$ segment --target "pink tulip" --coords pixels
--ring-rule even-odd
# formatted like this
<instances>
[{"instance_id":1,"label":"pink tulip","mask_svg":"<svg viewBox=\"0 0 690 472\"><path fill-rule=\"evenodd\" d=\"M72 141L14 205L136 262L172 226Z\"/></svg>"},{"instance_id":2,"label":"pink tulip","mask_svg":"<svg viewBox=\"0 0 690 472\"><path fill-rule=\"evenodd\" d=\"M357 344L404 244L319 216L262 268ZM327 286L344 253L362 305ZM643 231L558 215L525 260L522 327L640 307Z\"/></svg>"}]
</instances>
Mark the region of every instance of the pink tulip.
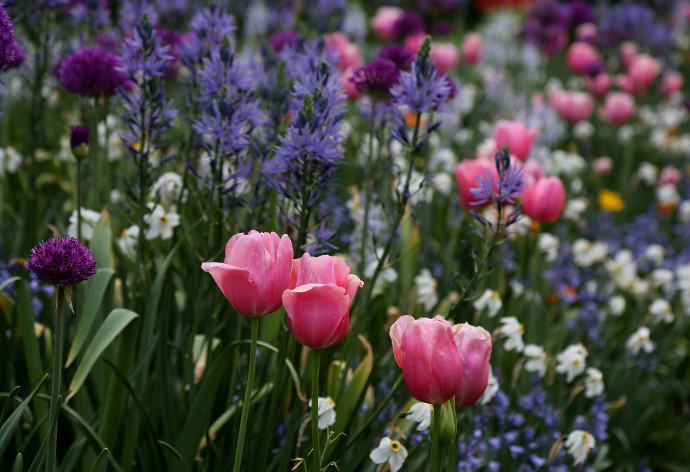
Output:
<instances>
[{"instance_id":1,"label":"pink tulip","mask_svg":"<svg viewBox=\"0 0 690 472\"><path fill-rule=\"evenodd\" d=\"M481 36L475 32L467 35L463 41L461 48L462 59L466 64L475 65L480 61L483 53L483 41Z\"/></svg>"},{"instance_id":2,"label":"pink tulip","mask_svg":"<svg viewBox=\"0 0 690 472\"><path fill-rule=\"evenodd\" d=\"M459 60L459 51L453 44L447 43L432 43L429 55L430 59L439 70L445 73L455 68Z\"/></svg>"},{"instance_id":3,"label":"pink tulip","mask_svg":"<svg viewBox=\"0 0 690 472\"><path fill-rule=\"evenodd\" d=\"M459 407L466 407L475 403L483 394L487 387L488 383L492 345L491 336L485 329L464 323L453 326L454 341L459 354L462 367L462 374L461 381L455 395L455 404Z\"/></svg>"},{"instance_id":4,"label":"pink tulip","mask_svg":"<svg viewBox=\"0 0 690 472\"><path fill-rule=\"evenodd\" d=\"M361 92L357 88L356 84L351 79L353 76L354 69L347 69L341 73L340 78L340 82L343 89L349 100L357 100L361 96Z\"/></svg>"},{"instance_id":5,"label":"pink tulip","mask_svg":"<svg viewBox=\"0 0 690 472\"><path fill-rule=\"evenodd\" d=\"M289 289L284 291L282 299L287 315L287 324L292 333L300 343L313 349L322 349L340 343L349 329L349 309L357 290L363 283L357 276L353 275L345 262L337 257L325 255L313 258L306 252L301 258L293 260L293 268L290 278Z\"/></svg>"},{"instance_id":6,"label":"pink tulip","mask_svg":"<svg viewBox=\"0 0 690 472\"><path fill-rule=\"evenodd\" d=\"M631 76L626 74L622 74L615 77L616 84L619 89L628 94L637 94L635 84Z\"/></svg>"},{"instance_id":7,"label":"pink tulip","mask_svg":"<svg viewBox=\"0 0 690 472\"><path fill-rule=\"evenodd\" d=\"M361 53L357 45L350 42L348 37L343 32L333 32L335 33L325 35L324 37L325 45L327 48L335 51L338 57L338 67L341 71L358 68L362 65L362 58Z\"/></svg>"},{"instance_id":8,"label":"pink tulip","mask_svg":"<svg viewBox=\"0 0 690 472\"><path fill-rule=\"evenodd\" d=\"M661 69L661 65L658 60L646 54L641 54L636 56L629 68L628 73L634 85L635 94L641 94L645 92L657 78Z\"/></svg>"},{"instance_id":9,"label":"pink tulip","mask_svg":"<svg viewBox=\"0 0 690 472\"><path fill-rule=\"evenodd\" d=\"M523 123L516 121L512 121L500 120L496 125L493 136L496 143L496 151L501 150L504 145L508 146L511 154L523 162L530 153L533 143L537 135L537 130L525 127Z\"/></svg>"},{"instance_id":10,"label":"pink tulip","mask_svg":"<svg viewBox=\"0 0 690 472\"><path fill-rule=\"evenodd\" d=\"M426 37L426 33L419 33L408 36L405 40L404 43L405 48L410 52L415 55L417 54L420 48Z\"/></svg>"},{"instance_id":11,"label":"pink tulip","mask_svg":"<svg viewBox=\"0 0 690 472\"><path fill-rule=\"evenodd\" d=\"M613 161L609 156L606 156L595 159L592 164L592 168L596 174L601 175L608 175L612 172L613 168Z\"/></svg>"},{"instance_id":12,"label":"pink tulip","mask_svg":"<svg viewBox=\"0 0 690 472\"><path fill-rule=\"evenodd\" d=\"M539 163L534 160L529 160L522 166L524 170L523 179L526 185L530 185L534 183L543 177L543 170ZM519 163L513 162L512 165L519 165Z\"/></svg>"},{"instance_id":13,"label":"pink tulip","mask_svg":"<svg viewBox=\"0 0 690 472\"><path fill-rule=\"evenodd\" d=\"M600 111L602 116L613 124L618 125L623 124L629 120L635 112L635 102L633 97L627 93L619 92L611 92L606 97L605 102Z\"/></svg>"},{"instance_id":14,"label":"pink tulip","mask_svg":"<svg viewBox=\"0 0 690 472\"><path fill-rule=\"evenodd\" d=\"M292 267L293 250L290 238L285 234L280 239L276 233L262 233L251 230L247 235L240 233L231 237L226 246L224 263L204 262L201 266L203 270L210 273L228 301L237 311L246 316L255 317L273 313L281 307L283 290L288 289Z\"/></svg>"},{"instance_id":15,"label":"pink tulip","mask_svg":"<svg viewBox=\"0 0 690 472\"><path fill-rule=\"evenodd\" d=\"M577 74L584 74L590 66L599 60L598 54L595 48L590 44L582 42L575 42L570 47L567 54L567 64L571 71Z\"/></svg>"},{"instance_id":16,"label":"pink tulip","mask_svg":"<svg viewBox=\"0 0 690 472\"><path fill-rule=\"evenodd\" d=\"M611 87L612 81L611 77L608 73L604 72L592 77L586 76L584 77L585 85L588 91L598 98L604 97Z\"/></svg>"},{"instance_id":17,"label":"pink tulip","mask_svg":"<svg viewBox=\"0 0 690 472\"><path fill-rule=\"evenodd\" d=\"M545 177L525 189L522 202L523 204L524 213L532 219L541 223L551 223L558 219L564 207L565 201L565 191L562 181L557 177Z\"/></svg>"},{"instance_id":18,"label":"pink tulip","mask_svg":"<svg viewBox=\"0 0 690 472\"><path fill-rule=\"evenodd\" d=\"M677 185L681 181L682 177L682 172L678 169L672 166L665 166L661 171L660 175L657 182L657 186L661 187L665 185Z\"/></svg>"},{"instance_id":19,"label":"pink tulip","mask_svg":"<svg viewBox=\"0 0 690 472\"><path fill-rule=\"evenodd\" d=\"M392 326L390 332L394 354L396 361L403 371L404 380L410 391L417 400L438 406L451 399L456 393L460 384L463 371L459 354L453 336L451 324L439 316L432 319L426 318L415 319L408 315L400 317Z\"/></svg>"},{"instance_id":20,"label":"pink tulip","mask_svg":"<svg viewBox=\"0 0 690 472\"><path fill-rule=\"evenodd\" d=\"M486 180L490 173L495 181L499 177L494 163L489 161L469 160L465 160L456 166L455 172L456 178L460 193L460 203L466 211L478 210L487 205L488 202L480 205L474 204L480 200L473 195L470 190L480 186L479 176Z\"/></svg>"},{"instance_id":21,"label":"pink tulip","mask_svg":"<svg viewBox=\"0 0 690 472\"><path fill-rule=\"evenodd\" d=\"M671 70L669 70L664 73L660 87L662 95L668 100L672 98L682 89L684 82L683 76L679 72Z\"/></svg>"},{"instance_id":22,"label":"pink tulip","mask_svg":"<svg viewBox=\"0 0 690 472\"><path fill-rule=\"evenodd\" d=\"M585 23L578 26L576 30L576 35L577 41L586 43L591 44L595 44L597 40L598 29L596 25L592 23Z\"/></svg>"},{"instance_id":23,"label":"pink tulip","mask_svg":"<svg viewBox=\"0 0 690 472\"><path fill-rule=\"evenodd\" d=\"M620 44L619 52L619 56L622 67L627 70L633 62L638 52L637 47L634 43L630 42L624 42Z\"/></svg>"},{"instance_id":24,"label":"pink tulip","mask_svg":"<svg viewBox=\"0 0 690 472\"><path fill-rule=\"evenodd\" d=\"M394 7L381 7L376 11L376 15L372 18L371 23L372 28L381 39L388 40L393 39L393 28L396 21L404 14L404 10Z\"/></svg>"},{"instance_id":25,"label":"pink tulip","mask_svg":"<svg viewBox=\"0 0 690 472\"><path fill-rule=\"evenodd\" d=\"M575 123L589 119L594 109L594 101L591 95L585 92L571 91L558 91L551 96L551 105L563 119L571 123Z\"/></svg>"}]
</instances>

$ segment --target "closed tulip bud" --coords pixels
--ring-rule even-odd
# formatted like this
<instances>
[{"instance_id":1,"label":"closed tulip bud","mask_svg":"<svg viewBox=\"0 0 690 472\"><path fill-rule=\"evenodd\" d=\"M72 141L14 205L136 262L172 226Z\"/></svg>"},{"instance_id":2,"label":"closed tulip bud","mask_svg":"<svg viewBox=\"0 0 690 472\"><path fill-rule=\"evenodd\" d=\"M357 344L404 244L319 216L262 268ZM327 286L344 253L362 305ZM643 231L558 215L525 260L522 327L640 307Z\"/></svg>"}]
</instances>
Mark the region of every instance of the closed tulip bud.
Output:
<instances>
[{"instance_id":1,"label":"closed tulip bud","mask_svg":"<svg viewBox=\"0 0 690 472\"><path fill-rule=\"evenodd\" d=\"M670 70L665 72L663 76L660 88L662 94L667 100L672 98L682 89L684 81L682 74L676 71Z\"/></svg>"},{"instance_id":2,"label":"closed tulip bud","mask_svg":"<svg viewBox=\"0 0 690 472\"><path fill-rule=\"evenodd\" d=\"M509 147L511 155L515 156L519 160L523 161L528 157L537 134L537 130L532 128L527 128L523 123L516 121L499 120L496 125L493 136L496 146L496 151L500 151L505 146Z\"/></svg>"},{"instance_id":3,"label":"closed tulip bud","mask_svg":"<svg viewBox=\"0 0 690 472\"><path fill-rule=\"evenodd\" d=\"M629 75L633 83L635 92L637 94L644 93L652 84L657 78L661 69L661 65L658 60L646 54L641 54L636 56L629 68Z\"/></svg>"},{"instance_id":4,"label":"closed tulip bud","mask_svg":"<svg viewBox=\"0 0 690 472\"><path fill-rule=\"evenodd\" d=\"M586 92L570 91L557 91L551 98L551 107L565 120L571 123L575 123L589 119L594 109L594 100L592 96Z\"/></svg>"},{"instance_id":5,"label":"closed tulip bud","mask_svg":"<svg viewBox=\"0 0 690 472\"><path fill-rule=\"evenodd\" d=\"M420 401L438 406L453 398L461 380L462 368L459 355L453 337L452 326L438 315L433 319L425 318L415 319L410 316L402 316L393 325L390 330L390 334L393 346L394 355L398 364L402 369L405 382L412 395Z\"/></svg>"},{"instance_id":6,"label":"closed tulip bud","mask_svg":"<svg viewBox=\"0 0 690 472\"><path fill-rule=\"evenodd\" d=\"M433 43L430 50L429 56L431 60L438 69L443 72L447 72L455 68L459 60L459 51L453 44L447 43Z\"/></svg>"},{"instance_id":7,"label":"closed tulip bud","mask_svg":"<svg viewBox=\"0 0 690 472\"><path fill-rule=\"evenodd\" d=\"M610 122L616 125L621 125L628 121L636 111L635 102L632 96L626 93L620 92L612 92L607 95L603 106L601 109L601 115Z\"/></svg>"},{"instance_id":8,"label":"closed tulip bud","mask_svg":"<svg viewBox=\"0 0 690 472\"><path fill-rule=\"evenodd\" d=\"M483 41L480 35L476 33L472 33L467 35L463 41L461 48L462 59L466 64L475 65L480 61L483 53Z\"/></svg>"},{"instance_id":9,"label":"closed tulip bud","mask_svg":"<svg viewBox=\"0 0 690 472\"><path fill-rule=\"evenodd\" d=\"M380 38L387 40L393 39L394 34L393 33L395 24L398 19L403 16L404 12L402 9L394 7L379 7L371 21L372 28Z\"/></svg>"},{"instance_id":10,"label":"closed tulip bud","mask_svg":"<svg viewBox=\"0 0 690 472\"><path fill-rule=\"evenodd\" d=\"M485 329L464 323L453 326L454 339L463 368L463 373L461 381L455 395L455 406L466 407L475 403L485 392L488 382L490 366L490 358L492 350L491 336Z\"/></svg>"},{"instance_id":11,"label":"closed tulip bud","mask_svg":"<svg viewBox=\"0 0 690 472\"><path fill-rule=\"evenodd\" d=\"M593 94L597 98L603 97L609 90L612 84L612 79L610 75L606 72L602 72L593 77L585 76L584 80L585 82L585 86L589 92Z\"/></svg>"},{"instance_id":12,"label":"closed tulip bud","mask_svg":"<svg viewBox=\"0 0 690 472\"><path fill-rule=\"evenodd\" d=\"M263 233L251 231L247 234L239 233L230 238L226 246L224 263L205 262L201 265L203 270L210 273L228 301L241 314L251 317L261 316L275 312L282 304L282 294L289 286L293 254L292 243L287 235L280 237L275 233Z\"/></svg>"},{"instance_id":13,"label":"closed tulip bud","mask_svg":"<svg viewBox=\"0 0 690 472\"><path fill-rule=\"evenodd\" d=\"M590 44L582 42L575 42L570 47L567 54L567 64L571 71L577 74L584 74L592 64L596 63L599 59L596 49Z\"/></svg>"},{"instance_id":14,"label":"closed tulip bud","mask_svg":"<svg viewBox=\"0 0 690 472\"><path fill-rule=\"evenodd\" d=\"M546 177L539 180L534 184L526 189L523 196L523 207L524 213L532 219L542 223L551 223L558 219L564 207L565 201L565 191L562 181L557 177Z\"/></svg>"},{"instance_id":15,"label":"closed tulip bud","mask_svg":"<svg viewBox=\"0 0 690 472\"><path fill-rule=\"evenodd\" d=\"M628 41L621 43L619 50L619 56L621 64L626 71L630 67L634 60L637 55L638 50L636 45L631 42Z\"/></svg>"},{"instance_id":16,"label":"closed tulip bud","mask_svg":"<svg viewBox=\"0 0 690 472\"><path fill-rule=\"evenodd\" d=\"M353 275L345 262L337 257L324 255L315 258L306 253L294 262L288 290L283 293L282 298L287 315L287 324L292 333L300 343L313 349L321 349L340 343L347 333L349 326L349 309L357 290L363 283L357 276Z\"/></svg>"},{"instance_id":17,"label":"closed tulip bud","mask_svg":"<svg viewBox=\"0 0 690 472\"><path fill-rule=\"evenodd\" d=\"M480 185L479 177L486 179L489 173L497 180L498 174L494 165L488 161L478 160L465 160L456 166L455 173L458 186L460 193L460 203L466 211L479 210L491 202L487 202L482 205L475 205L474 203L480 200L472 194L470 190Z\"/></svg>"}]
</instances>

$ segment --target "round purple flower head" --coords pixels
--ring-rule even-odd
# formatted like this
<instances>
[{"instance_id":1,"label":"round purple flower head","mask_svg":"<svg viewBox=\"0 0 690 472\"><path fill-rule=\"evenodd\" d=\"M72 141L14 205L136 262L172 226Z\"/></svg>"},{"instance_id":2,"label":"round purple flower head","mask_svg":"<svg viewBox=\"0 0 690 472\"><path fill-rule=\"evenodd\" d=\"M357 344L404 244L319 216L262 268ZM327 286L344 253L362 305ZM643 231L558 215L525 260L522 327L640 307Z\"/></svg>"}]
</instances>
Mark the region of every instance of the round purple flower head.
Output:
<instances>
[{"instance_id":1,"label":"round purple flower head","mask_svg":"<svg viewBox=\"0 0 690 472\"><path fill-rule=\"evenodd\" d=\"M423 18L416 13L409 11L407 11L397 19L393 25L392 32L395 39L400 40L404 39L412 35L426 32L426 28Z\"/></svg>"},{"instance_id":2,"label":"round purple flower head","mask_svg":"<svg viewBox=\"0 0 690 472\"><path fill-rule=\"evenodd\" d=\"M67 57L60 65L57 75L60 82L71 92L87 97L112 96L119 87L131 88L131 83L121 70L123 66L119 58L115 55L98 48L84 48Z\"/></svg>"},{"instance_id":3,"label":"round purple flower head","mask_svg":"<svg viewBox=\"0 0 690 472\"><path fill-rule=\"evenodd\" d=\"M25 262L24 267L35 274L39 280L57 286L72 286L84 281L97 272L94 257L87 247L72 237L53 237L32 249L29 260Z\"/></svg>"},{"instance_id":4,"label":"round purple flower head","mask_svg":"<svg viewBox=\"0 0 690 472\"><path fill-rule=\"evenodd\" d=\"M6 11L0 2L0 70L12 67L14 63L15 65L18 46L15 39L15 35L13 25Z\"/></svg>"},{"instance_id":5,"label":"round purple flower head","mask_svg":"<svg viewBox=\"0 0 690 472\"><path fill-rule=\"evenodd\" d=\"M388 95L391 88L397 84L400 76L400 72L397 66L391 60L377 58L373 61L355 70L350 80L354 83L357 89L362 92L370 92L376 94Z\"/></svg>"},{"instance_id":6,"label":"round purple flower head","mask_svg":"<svg viewBox=\"0 0 690 472\"><path fill-rule=\"evenodd\" d=\"M268 42L272 49L277 53L281 52L284 48L293 48L297 45L299 38L299 34L295 31L285 31L281 32L278 32L274 34L269 38Z\"/></svg>"},{"instance_id":7,"label":"round purple flower head","mask_svg":"<svg viewBox=\"0 0 690 472\"><path fill-rule=\"evenodd\" d=\"M414 58L414 56L408 49L401 45L394 44L390 44L383 47L376 56L377 59L385 59L394 63L399 70L409 71Z\"/></svg>"}]
</instances>

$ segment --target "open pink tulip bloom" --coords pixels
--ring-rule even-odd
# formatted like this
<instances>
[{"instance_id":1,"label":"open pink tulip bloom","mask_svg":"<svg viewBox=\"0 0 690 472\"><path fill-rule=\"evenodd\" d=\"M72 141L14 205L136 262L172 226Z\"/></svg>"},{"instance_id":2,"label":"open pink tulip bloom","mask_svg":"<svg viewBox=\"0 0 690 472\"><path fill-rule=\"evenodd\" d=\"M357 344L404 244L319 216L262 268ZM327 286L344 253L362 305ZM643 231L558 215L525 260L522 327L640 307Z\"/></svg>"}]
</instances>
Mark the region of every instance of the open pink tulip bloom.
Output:
<instances>
[{"instance_id":1,"label":"open pink tulip bloom","mask_svg":"<svg viewBox=\"0 0 690 472\"><path fill-rule=\"evenodd\" d=\"M228 301L237 311L246 316L255 317L273 313L281 307L283 291L289 287L293 256L292 242L286 234L280 237L275 233L263 233L251 231L247 234L239 233L230 238L226 246L224 263L204 262L201 266L203 270L210 273Z\"/></svg>"},{"instance_id":2,"label":"open pink tulip bloom","mask_svg":"<svg viewBox=\"0 0 690 472\"><path fill-rule=\"evenodd\" d=\"M455 404L459 407L466 407L475 403L483 394L487 388L488 382L492 347L491 336L485 329L464 323L453 326L454 339L460 358L463 370L460 383L455 394Z\"/></svg>"},{"instance_id":3,"label":"open pink tulip bloom","mask_svg":"<svg viewBox=\"0 0 690 472\"><path fill-rule=\"evenodd\" d=\"M408 388L414 397L420 401L436 405L440 405L454 397L461 383L461 377L463 373L460 356L453 337L453 331L449 322L438 316L432 319L426 318L415 319L410 315L401 316L392 326L390 332L395 359L403 371L404 380Z\"/></svg>"},{"instance_id":4,"label":"open pink tulip bloom","mask_svg":"<svg viewBox=\"0 0 690 472\"><path fill-rule=\"evenodd\" d=\"M324 255L315 258L306 253L299 259L295 259L288 289L283 293L282 298L287 315L288 327L300 343L313 349L321 349L340 343L347 333L349 326L349 309L357 289L363 286L363 282L355 275L350 274L350 270L346 263L337 257Z\"/></svg>"}]
</instances>

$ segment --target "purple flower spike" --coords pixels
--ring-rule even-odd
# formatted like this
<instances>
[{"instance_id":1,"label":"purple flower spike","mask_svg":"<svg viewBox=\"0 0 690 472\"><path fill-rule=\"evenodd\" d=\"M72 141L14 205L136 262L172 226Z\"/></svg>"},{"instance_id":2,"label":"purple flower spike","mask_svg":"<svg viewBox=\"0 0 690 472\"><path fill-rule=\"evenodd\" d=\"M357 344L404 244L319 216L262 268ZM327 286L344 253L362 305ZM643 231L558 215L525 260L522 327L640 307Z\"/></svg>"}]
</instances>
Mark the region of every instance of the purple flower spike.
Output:
<instances>
[{"instance_id":1,"label":"purple flower spike","mask_svg":"<svg viewBox=\"0 0 690 472\"><path fill-rule=\"evenodd\" d=\"M14 29L11 21L7 13L0 2L0 70L7 68L12 67L16 64L19 45L16 43Z\"/></svg>"},{"instance_id":2,"label":"purple flower spike","mask_svg":"<svg viewBox=\"0 0 690 472\"><path fill-rule=\"evenodd\" d=\"M118 57L99 48L84 48L67 57L59 66L58 79L70 92L86 97L111 96L121 87L130 89L133 85L122 71L123 65Z\"/></svg>"},{"instance_id":3,"label":"purple flower spike","mask_svg":"<svg viewBox=\"0 0 690 472\"><path fill-rule=\"evenodd\" d=\"M47 241L41 243L31 250L30 259L23 265L26 269L34 273L39 280L57 286L71 287L86 280L97 272L94 257L88 248L72 237L53 237Z\"/></svg>"}]
</instances>

